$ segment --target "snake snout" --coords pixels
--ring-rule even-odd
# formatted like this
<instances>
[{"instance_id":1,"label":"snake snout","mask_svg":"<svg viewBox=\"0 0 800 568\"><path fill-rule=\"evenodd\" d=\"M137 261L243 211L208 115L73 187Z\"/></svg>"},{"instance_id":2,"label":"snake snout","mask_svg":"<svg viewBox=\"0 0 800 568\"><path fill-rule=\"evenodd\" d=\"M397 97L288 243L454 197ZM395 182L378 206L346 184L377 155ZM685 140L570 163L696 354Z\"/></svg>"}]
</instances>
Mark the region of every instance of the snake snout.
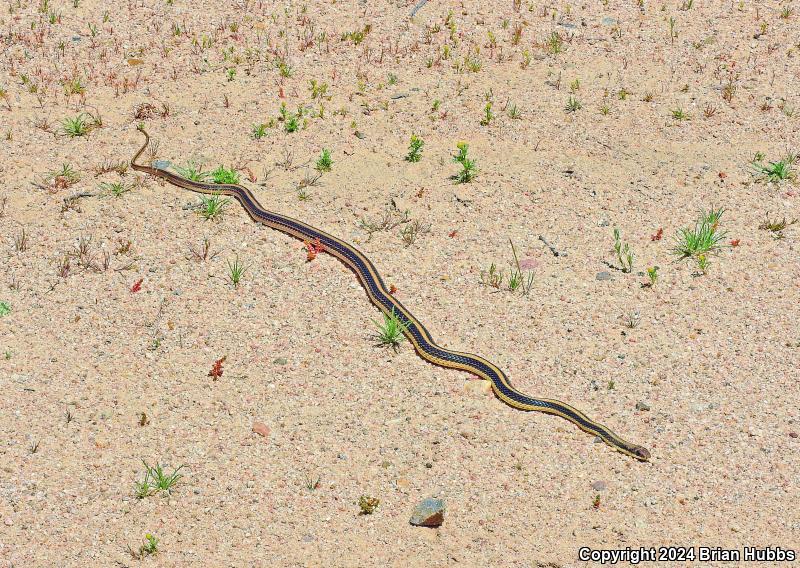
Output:
<instances>
[{"instance_id":1,"label":"snake snout","mask_svg":"<svg viewBox=\"0 0 800 568\"><path fill-rule=\"evenodd\" d=\"M641 446L634 446L631 450L634 456L643 461L648 461L651 456L650 452L645 448Z\"/></svg>"}]
</instances>

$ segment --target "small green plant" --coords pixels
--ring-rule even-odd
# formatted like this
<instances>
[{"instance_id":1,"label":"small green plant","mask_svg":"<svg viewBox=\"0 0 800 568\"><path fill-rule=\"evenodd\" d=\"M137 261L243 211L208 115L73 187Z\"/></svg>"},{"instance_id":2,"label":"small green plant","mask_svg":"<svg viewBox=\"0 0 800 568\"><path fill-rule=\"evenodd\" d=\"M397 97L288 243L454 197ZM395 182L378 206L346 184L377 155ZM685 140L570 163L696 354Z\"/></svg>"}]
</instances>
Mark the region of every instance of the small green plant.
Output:
<instances>
[{"instance_id":1,"label":"small green plant","mask_svg":"<svg viewBox=\"0 0 800 568\"><path fill-rule=\"evenodd\" d=\"M509 279L509 290L514 292L518 289L521 289L523 295L527 295L531 290L533 282L534 274L531 272L526 275L523 273L513 241L509 240L514 258L515 262L516 268L512 270Z\"/></svg>"},{"instance_id":2,"label":"small green plant","mask_svg":"<svg viewBox=\"0 0 800 568\"><path fill-rule=\"evenodd\" d=\"M360 509L360 515L368 515L372 514L376 510L380 503L380 499L363 495L358 499L358 505Z\"/></svg>"},{"instance_id":3,"label":"small green plant","mask_svg":"<svg viewBox=\"0 0 800 568\"><path fill-rule=\"evenodd\" d=\"M140 551L141 556L155 555L158 551L158 539L153 535L149 533L145 535L145 543L141 546Z\"/></svg>"},{"instance_id":4,"label":"small green plant","mask_svg":"<svg viewBox=\"0 0 800 568\"><path fill-rule=\"evenodd\" d=\"M416 135L412 134L410 141L408 152L405 158L406 161L414 163L420 161L421 157L422 149L424 145L424 141Z\"/></svg>"},{"instance_id":5,"label":"small green plant","mask_svg":"<svg viewBox=\"0 0 800 568\"><path fill-rule=\"evenodd\" d=\"M453 161L461 165L462 169L454 176L456 183L467 183L473 180L477 174L476 160L468 158L468 144L465 142L459 142L457 145L458 153L453 157Z\"/></svg>"},{"instance_id":6,"label":"small green plant","mask_svg":"<svg viewBox=\"0 0 800 568\"><path fill-rule=\"evenodd\" d=\"M783 159L775 162L770 162L764 165L764 154L758 152L751 165L757 178L762 181L778 182L786 180L792 181L796 179L796 173L793 168L793 166L797 158L795 155L789 154Z\"/></svg>"},{"instance_id":7,"label":"small green plant","mask_svg":"<svg viewBox=\"0 0 800 568\"><path fill-rule=\"evenodd\" d=\"M634 256L628 243L622 244L619 229L614 228L613 233L615 242L614 245L614 250L623 273L630 273L632 270Z\"/></svg>"},{"instance_id":8,"label":"small green plant","mask_svg":"<svg viewBox=\"0 0 800 568\"><path fill-rule=\"evenodd\" d=\"M375 337L378 341L379 345L391 347L396 351L398 350L400 343L409 324L406 322L401 321L393 308L391 314L383 313L383 325L373 320L372 321L378 327L378 331Z\"/></svg>"},{"instance_id":9,"label":"small green plant","mask_svg":"<svg viewBox=\"0 0 800 568\"><path fill-rule=\"evenodd\" d=\"M319 488L321 481L321 476L318 476L315 478L311 476L307 476L305 482L305 486L309 491L313 491Z\"/></svg>"},{"instance_id":10,"label":"small green plant","mask_svg":"<svg viewBox=\"0 0 800 568\"><path fill-rule=\"evenodd\" d=\"M232 82L235 78L236 73L236 69L234 68L228 68L226 71L227 80L228 82Z\"/></svg>"},{"instance_id":11,"label":"small green plant","mask_svg":"<svg viewBox=\"0 0 800 568\"><path fill-rule=\"evenodd\" d=\"M678 33L676 29L676 21L674 17L670 17L668 21L669 31L670 36L671 44L674 44L674 40L678 37Z\"/></svg>"},{"instance_id":12,"label":"small green plant","mask_svg":"<svg viewBox=\"0 0 800 568\"><path fill-rule=\"evenodd\" d=\"M679 229L672 252L681 259L694 258L700 263L700 256L703 255L703 263L707 266L707 254L716 252L722 247L721 243L726 236L726 231L719 231L719 223L725 210L721 208L716 210L712 209L707 212L701 212L701 216L696 222L694 228L683 228Z\"/></svg>"},{"instance_id":13,"label":"small green plant","mask_svg":"<svg viewBox=\"0 0 800 568\"><path fill-rule=\"evenodd\" d=\"M564 109L568 113L573 113L581 109L582 105L578 99L570 95Z\"/></svg>"},{"instance_id":14,"label":"small green plant","mask_svg":"<svg viewBox=\"0 0 800 568\"><path fill-rule=\"evenodd\" d=\"M173 487L182 476L179 472L185 465L180 466L171 474L167 474L159 463L154 467L150 467L143 459L142 461L145 467L145 474L142 482L136 483L135 491L137 498L142 499L146 497L160 492L165 495L170 495Z\"/></svg>"},{"instance_id":15,"label":"small green plant","mask_svg":"<svg viewBox=\"0 0 800 568\"><path fill-rule=\"evenodd\" d=\"M315 80L313 78L310 82L311 99L321 98L325 96L327 92L328 88L328 83L319 83Z\"/></svg>"},{"instance_id":16,"label":"small green plant","mask_svg":"<svg viewBox=\"0 0 800 568\"><path fill-rule=\"evenodd\" d=\"M763 223L758 227L761 229L770 231L772 235L775 239L783 239L785 235L783 232L786 228L794 224L798 223L798 218L788 222L784 216L781 221L771 221L768 216Z\"/></svg>"},{"instance_id":17,"label":"small green plant","mask_svg":"<svg viewBox=\"0 0 800 568\"><path fill-rule=\"evenodd\" d=\"M320 172L327 172L331 171L332 166L333 162L331 157L331 153L329 149L323 148L320 158L316 162L315 169Z\"/></svg>"},{"instance_id":18,"label":"small green plant","mask_svg":"<svg viewBox=\"0 0 800 568\"><path fill-rule=\"evenodd\" d=\"M192 181L203 182L208 180L210 173L202 171L202 165L197 164L196 162L190 161L183 167L175 167L176 171L183 177Z\"/></svg>"},{"instance_id":19,"label":"small green plant","mask_svg":"<svg viewBox=\"0 0 800 568\"><path fill-rule=\"evenodd\" d=\"M682 108L677 108L670 111L672 118L679 121L688 120L690 119L689 114L685 112Z\"/></svg>"},{"instance_id":20,"label":"small green plant","mask_svg":"<svg viewBox=\"0 0 800 568\"><path fill-rule=\"evenodd\" d=\"M234 287L238 287L242 277L248 268L240 261L238 255L237 255L232 263L229 259L228 262L228 276L230 280Z\"/></svg>"},{"instance_id":21,"label":"small green plant","mask_svg":"<svg viewBox=\"0 0 800 568\"><path fill-rule=\"evenodd\" d=\"M216 193L209 195L199 195L200 203L198 209L199 214L206 220L210 220L218 218L223 212L230 202L230 198L222 198L220 194Z\"/></svg>"},{"instance_id":22,"label":"small green plant","mask_svg":"<svg viewBox=\"0 0 800 568\"><path fill-rule=\"evenodd\" d=\"M266 136L267 132L268 125L264 123L259 124L252 124L251 134L252 138L258 140Z\"/></svg>"},{"instance_id":23,"label":"small green plant","mask_svg":"<svg viewBox=\"0 0 800 568\"><path fill-rule=\"evenodd\" d=\"M127 185L122 182L104 182L99 185L101 191L118 198L120 197L125 193L131 190L131 187Z\"/></svg>"},{"instance_id":24,"label":"small green plant","mask_svg":"<svg viewBox=\"0 0 800 568\"><path fill-rule=\"evenodd\" d=\"M239 184L240 180L239 174L233 169L228 169L223 166L220 166L210 173L215 184Z\"/></svg>"},{"instance_id":25,"label":"small green plant","mask_svg":"<svg viewBox=\"0 0 800 568\"><path fill-rule=\"evenodd\" d=\"M654 287L657 282L658 278L658 272L659 268L657 265L653 267L648 267L647 270L648 282L647 286L651 288Z\"/></svg>"},{"instance_id":26,"label":"small green plant","mask_svg":"<svg viewBox=\"0 0 800 568\"><path fill-rule=\"evenodd\" d=\"M504 274L502 270L498 270L495 264L493 262L487 271L481 271L481 282L485 285L497 289L499 289L504 279Z\"/></svg>"},{"instance_id":27,"label":"small green plant","mask_svg":"<svg viewBox=\"0 0 800 568\"><path fill-rule=\"evenodd\" d=\"M488 126L494 118L495 116L492 110L492 103L488 101L484 109L484 115L480 123L480 124L484 126Z\"/></svg>"},{"instance_id":28,"label":"small green plant","mask_svg":"<svg viewBox=\"0 0 800 568\"><path fill-rule=\"evenodd\" d=\"M69 137L77 137L86 135L89 131L90 125L86 118L86 114L82 113L75 117L69 118L71 117L65 118L62 122L62 132Z\"/></svg>"},{"instance_id":29,"label":"small green plant","mask_svg":"<svg viewBox=\"0 0 800 568\"><path fill-rule=\"evenodd\" d=\"M546 48L549 53L556 55L563 51L563 41L561 37L558 33L554 31L546 38L545 43Z\"/></svg>"},{"instance_id":30,"label":"small green plant","mask_svg":"<svg viewBox=\"0 0 800 568\"><path fill-rule=\"evenodd\" d=\"M5 301L0 301L0 317L6 316L11 313L11 307L9 303Z\"/></svg>"}]
</instances>

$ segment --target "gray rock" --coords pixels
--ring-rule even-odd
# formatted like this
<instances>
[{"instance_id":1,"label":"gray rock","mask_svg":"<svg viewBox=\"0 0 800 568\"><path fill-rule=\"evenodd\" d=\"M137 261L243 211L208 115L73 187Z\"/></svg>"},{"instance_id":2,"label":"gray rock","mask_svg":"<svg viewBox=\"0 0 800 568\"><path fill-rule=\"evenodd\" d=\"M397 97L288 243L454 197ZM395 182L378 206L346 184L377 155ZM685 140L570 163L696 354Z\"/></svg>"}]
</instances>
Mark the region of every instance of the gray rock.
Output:
<instances>
[{"instance_id":1,"label":"gray rock","mask_svg":"<svg viewBox=\"0 0 800 568\"><path fill-rule=\"evenodd\" d=\"M598 226L602 227L606 227L609 226L610 223L608 219L606 218L601 218L598 222Z\"/></svg>"},{"instance_id":2,"label":"gray rock","mask_svg":"<svg viewBox=\"0 0 800 568\"><path fill-rule=\"evenodd\" d=\"M434 498L427 498L420 502L415 508L410 519L410 524L415 526L436 527L440 526L444 520L445 504L443 500Z\"/></svg>"},{"instance_id":3,"label":"gray rock","mask_svg":"<svg viewBox=\"0 0 800 568\"><path fill-rule=\"evenodd\" d=\"M596 491L601 491L605 490L607 485L606 482L601 480L602 481L597 481L592 484L592 488Z\"/></svg>"},{"instance_id":4,"label":"gray rock","mask_svg":"<svg viewBox=\"0 0 800 568\"><path fill-rule=\"evenodd\" d=\"M638 401L635 406L636 410L643 411L649 411L650 409L650 405L642 401Z\"/></svg>"},{"instance_id":5,"label":"gray rock","mask_svg":"<svg viewBox=\"0 0 800 568\"><path fill-rule=\"evenodd\" d=\"M609 17L604 17L601 21L602 24L608 26L618 25L618 22L616 19Z\"/></svg>"},{"instance_id":6,"label":"gray rock","mask_svg":"<svg viewBox=\"0 0 800 568\"><path fill-rule=\"evenodd\" d=\"M157 160L152 163L153 167L160 169L169 169L171 166L171 162L168 160Z\"/></svg>"},{"instance_id":7,"label":"gray rock","mask_svg":"<svg viewBox=\"0 0 800 568\"><path fill-rule=\"evenodd\" d=\"M596 279L600 281L604 281L611 280L612 276L610 272L605 271L601 271L596 274Z\"/></svg>"},{"instance_id":8,"label":"gray rock","mask_svg":"<svg viewBox=\"0 0 800 568\"><path fill-rule=\"evenodd\" d=\"M273 363L281 365L284 365L288 363L288 360L284 357L279 357L275 359L274 358Z\"/></svg>"}]
</instances>

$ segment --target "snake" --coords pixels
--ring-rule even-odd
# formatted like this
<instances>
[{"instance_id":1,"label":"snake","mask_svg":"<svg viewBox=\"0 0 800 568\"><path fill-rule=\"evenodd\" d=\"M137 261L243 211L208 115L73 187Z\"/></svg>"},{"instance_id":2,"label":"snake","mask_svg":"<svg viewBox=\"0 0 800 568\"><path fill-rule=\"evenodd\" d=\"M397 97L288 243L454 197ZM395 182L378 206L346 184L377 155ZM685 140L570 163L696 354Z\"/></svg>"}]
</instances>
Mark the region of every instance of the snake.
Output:
<instances>
[{"instance_id":1,"label":"snake","mask_svg":"<svg viewBox=\"0 0 800 568\"><path fill-rule=\"evenodd\" d=\"M313 242L316 250L321 250L335 257L354 272L372 304L390 318L395 319L418 355L429 362L440 367L465 371L490 382L494 395L509 406L518 410L540 412L561 417L572 423L582 430L600 439L617 451L643 462L650 460L650 452L642 446L628 442L603 425L592 420L581 411L559 400L534 397L525 394L513 386L503 371L491 362L477 355L455 351L438 345L424 326L388 289L372 262L360 251L348 243L319 229L287 216L263 208L250 189L238 184L220 183L209 183L187 179L154 162L150 166L136 163L150 142L150 138L142 124L136 128L145 136L145 141L131 161L132 169L164 180L175 186L198 193L229 197L237 200L252 220L309 244Z\"/></svg>"}]
</instances>

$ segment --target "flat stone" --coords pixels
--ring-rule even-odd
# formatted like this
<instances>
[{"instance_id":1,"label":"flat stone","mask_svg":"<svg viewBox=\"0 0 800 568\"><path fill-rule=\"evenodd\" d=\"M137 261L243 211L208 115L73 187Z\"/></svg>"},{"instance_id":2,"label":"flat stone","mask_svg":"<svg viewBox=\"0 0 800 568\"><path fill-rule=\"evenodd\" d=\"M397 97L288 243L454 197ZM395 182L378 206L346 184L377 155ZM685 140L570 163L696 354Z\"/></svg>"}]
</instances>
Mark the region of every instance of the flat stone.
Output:
<instances>
[{"instance_id":1,"label":"flat stone","mask_svg":"<svg viewBox=\"0 0 800 568\"><path fill-rule=\"evenodd\" d=\"M638 401L635 406L636 410L643 411L649 411L650 409L650 405L642 401Z\"/></svg>"},{"instance_id":2,"label":"flat stone","mask_svg":"<svg viewBox=\"0 0 800 568\"><path fill-rule=\"evenodd\" d=\"M601 21L602 25L610 26L617 25L619 21L611 17L604 17Z\"/></svg>"},{"instance_id":3,"label":"flat stone","mask_svg":"<svg viewBox=\"0 0 800 568\"><path fill-rule=\"evenodd\" d=\"M415 508L410 519L410 524L415 526L436 527L440 526L443 522L444 518L445 504L443 500L434 498L427 498L420 502Z\"/></svg>"},{"instance_id":4,"label":"flat stone","mask_svg":"<svg viewBox=\"0 0 800 568\"><path fill-rule=\"evenodd\" d=\"M606 482L601 480L602 481L597 481L592 484L592 488L596 491L601 491L605 490L607 486Z\"/></svg>"},{"instance_id":5,"label":"flat stone","mask_svg":"<svg viewBox=\"0 0 800 568\"><path fill-rule=\"evenodd\" d=\"M464 388L464 392L470 395L477 396L485 396L492 393L491 383L486 380L469 380L465 382Z\"/></svg>"},{"instance_id":6,"label":"flat stone","mask_svg":"<svg viewBox=\"0 0 800 568\"><path fill-rule=\"evenodd\" d=\"M611 280L612 276L610 272L605 271L601 271L596 274L596 279L600 281L604 281Z\"/></svg>"},{"instance_id":7,"label":"flat stone","mask_svg":"<svg viewBox=\"0 0 800 568\"><path fill-rule=\"evenodd\" d=\"M263 437L267 438L270 434L270 430L268 426L261 422L254 422L252 427L252 431L257 434Z\"/></svg>"}]
</instances>

